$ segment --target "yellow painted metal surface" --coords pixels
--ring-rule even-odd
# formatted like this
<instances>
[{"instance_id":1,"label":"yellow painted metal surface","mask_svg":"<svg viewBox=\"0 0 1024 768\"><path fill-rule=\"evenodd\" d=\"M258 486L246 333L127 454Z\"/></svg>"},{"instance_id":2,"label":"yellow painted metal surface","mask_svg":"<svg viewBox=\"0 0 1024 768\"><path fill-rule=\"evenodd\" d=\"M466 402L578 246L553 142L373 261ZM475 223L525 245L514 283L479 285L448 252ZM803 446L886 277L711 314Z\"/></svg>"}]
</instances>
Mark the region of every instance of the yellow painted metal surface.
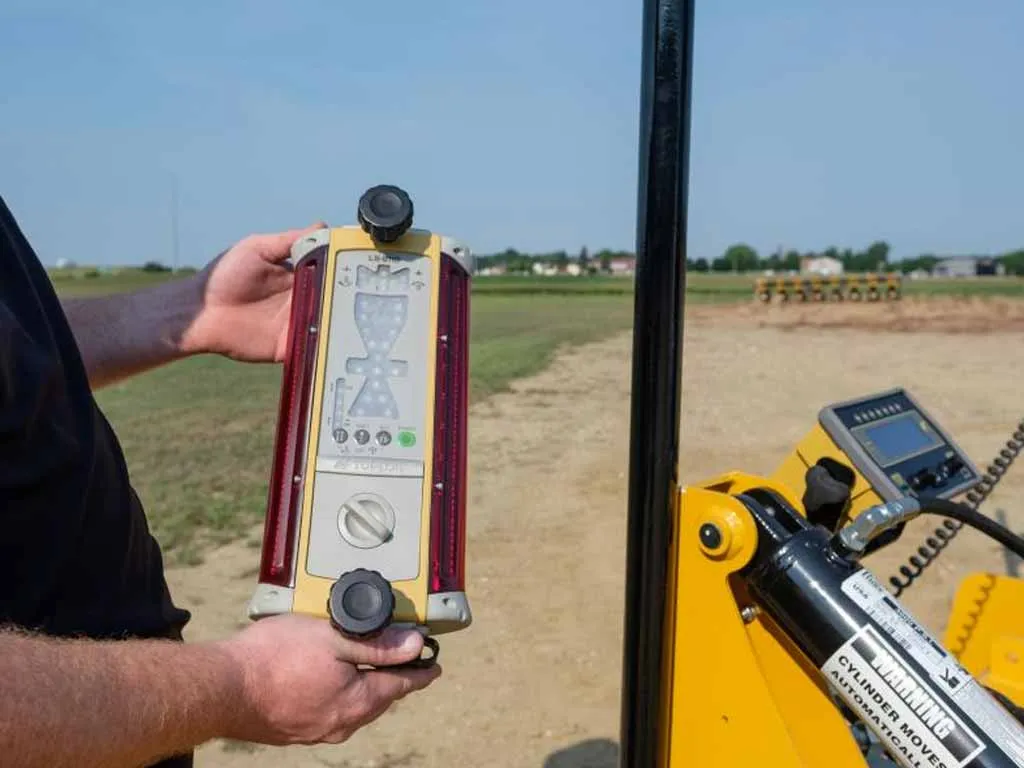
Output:
<instances>
[{"instance_id":1,"label":"yellow painted metal surface","mask_svg":"<svg viewBox=\"0 0 1024 768\"><path fill-rule=\"evenodd\" d=\"M820 425L816 424L780 464L771 476L774 481L790 489L795 499L795 507L802 509L800 502L806 486L805 475L807 469L822 458L830 458L842 463L854 471L856 475L852 493L850 506L846 516L840 522L844 524L868 508L881 502L881 498L875 493L866 479L858 473L844 453L839 449Z\"/></svg>"},{"instance_id":2,"label":"yellow painted metal surface","mask_svg":"<svg viewBox=\"0 0 1024 768\"><path fill-rule=\"evenodd\" d=\"M431 289L430 322L430 339L436 336L441 249L439 236L426 231L411 229L394 243L376 243L361 227L332 228L325 269L326 273L319 328L330 329L335 266L338 252L349 250L375 250L428 256L433 263ZM420 564L418 576L412 580L391 582L396 601L394 622L426 623L430 521L430 477L432 477L434 404L435 398L433 387L428 387L425 397L425 423L428 427L423 436L424 484L422 490ZM293 611L327 617L327 603L333 580L311 575L306 569L312 509L315 491L315 485L312 492L304 493L299 535ZM318 341L311 413L321 413L323 394L323 367L326 361L328 334L321 332ZM436 348L431 344L426 356L428 382L435 382ZM315 446L319 441L319 419L310 419L308 445ZM310 479L315 476L316 450L309 450L305 476Z\"/></svg>"},{"instance_id":3,"label":"yellow painted metal surface","mask_svg":"<svg viewBox=\"0 0 1024 768\"><path fill-rule=\"evenodd\" d=\"M1024 706L1024 582L1018 579L994 573L981 572L970 575L962 581L956 593L943 640L944 644L979 682L1004 694L1020 706Z\"/></svg>"},{"instance_id":4,"label":"yellow painted metal surface","mask_svg":"<svg viewBox=\"0 0 1024 768\"><path fill-rule=\"evenodd\" d=\"M750 766L860 768L866 765L844 719L821 687L816 669L763 616L745 624L740 611L748 602L734 574L751 560L757 541L756 527L745 507L729 495L755 486L772 488L791 501L799 502L792 489L771 479L732 472L680 491L673 545L674 576L669 596L666 674L668 683L663 719L665 736L660 763L667 768L737 768ZM701 543L697 532L705 522L714 522L724 534L721 545L711 551Z\"/></svg>"}]
</instances>

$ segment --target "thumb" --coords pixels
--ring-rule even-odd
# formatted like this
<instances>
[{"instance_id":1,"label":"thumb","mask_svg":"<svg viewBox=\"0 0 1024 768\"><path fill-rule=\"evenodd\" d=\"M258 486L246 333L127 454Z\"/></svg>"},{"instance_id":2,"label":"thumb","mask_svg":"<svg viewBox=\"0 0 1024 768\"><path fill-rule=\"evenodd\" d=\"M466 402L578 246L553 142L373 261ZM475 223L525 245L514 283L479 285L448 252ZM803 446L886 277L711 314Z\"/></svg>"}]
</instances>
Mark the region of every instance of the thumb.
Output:
<instances>
[{"instance_id":1,"label":"thumb","mask_svg":"<svg viewBox=\"0 0 1024 768\"><path fill-rule=\"evenodd\" d=\"M388 666L406 663L414 660L420 656L424 643L423 635L415 630L390 627L379 635L365 640L355 640L342 636L339 657L343 660L357 665Z\"/></svg>"},{"instance_id":2,"label":"thumb","mask_svg":"<svg viewBox=\"0 0 1024 768\"><path fill-rule=\"evenodd\" d=\"M291 229L272 234L259 235L254 238L256 244L264 257L273 263L281 261L288 257L292 245L301 238L318 230L326 228L328 225L322 220L303 228Z\"/></svg>"}]
</instances>

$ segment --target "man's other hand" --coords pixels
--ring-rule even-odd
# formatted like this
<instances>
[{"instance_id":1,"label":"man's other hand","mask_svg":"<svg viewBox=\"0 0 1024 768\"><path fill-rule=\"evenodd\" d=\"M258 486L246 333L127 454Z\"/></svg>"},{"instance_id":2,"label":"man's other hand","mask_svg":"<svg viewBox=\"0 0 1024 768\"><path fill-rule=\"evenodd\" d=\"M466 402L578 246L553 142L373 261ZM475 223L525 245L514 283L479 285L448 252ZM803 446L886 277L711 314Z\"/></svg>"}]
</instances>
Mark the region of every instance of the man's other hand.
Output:
<instances>
[{"instance_id":1,"label":"man's other hand","mask_svg":"<svg viewBox=\"0 0 1024 768\"><path fill-rule=\"evenodd\" d=\"M318 222L308 227L271 234L252 235L241 240L215 259L196 275L200 297L200 307L183 343L191 353L218 353L233 359L251 362L281 362L286 351L293 279L292 269L287 260L293 243L313 231L326 227L326 223Z\"/></svg>"},{"instance_id":2,"label":"man's other hand","mask_svg":"<svg viewBox=\"0 0 1024 768\"><path fill-rule=\"evenodd\" d=\"M441 674L441 668L361 669L357 665L389 666L418 659L423 646L423 638L417 631L390 628L376 638L359 642L345 638L325 620L290 614L258 620L235 636L221 643L243 674L244 700L239 702L236 725L230 738L271 745L337 743L347 740L355 731L377 719L396 701L415 691L425 688Z\"/></svg>"}]
</instances>

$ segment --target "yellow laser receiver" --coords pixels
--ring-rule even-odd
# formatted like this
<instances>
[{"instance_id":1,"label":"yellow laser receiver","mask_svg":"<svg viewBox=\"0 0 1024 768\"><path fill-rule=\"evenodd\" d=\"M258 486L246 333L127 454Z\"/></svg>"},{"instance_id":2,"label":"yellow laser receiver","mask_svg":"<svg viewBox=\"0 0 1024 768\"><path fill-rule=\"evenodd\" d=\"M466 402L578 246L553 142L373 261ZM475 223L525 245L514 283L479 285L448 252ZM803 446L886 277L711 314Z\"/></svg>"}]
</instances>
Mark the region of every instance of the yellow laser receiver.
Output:
<instances>
[{"instance_id":1,"label":"yellow laser receiver","mask_svg":"<svg viewBox=\"0 0 1024 768\"><path fill-rule=\"evenodd\" d=\"M355 637L372 636L391 623L416 626L428 636L466 628L472 620L464 585L467 443L469 309L472 255L449 237L412 227L413 203L399 187L384 185L367 190L358 203L358 225L316 230L292 246L294 280L289 333L258 583L248 608L251 619L292 611L327 618L342 632Z\"/></svg>"}]
</instances>

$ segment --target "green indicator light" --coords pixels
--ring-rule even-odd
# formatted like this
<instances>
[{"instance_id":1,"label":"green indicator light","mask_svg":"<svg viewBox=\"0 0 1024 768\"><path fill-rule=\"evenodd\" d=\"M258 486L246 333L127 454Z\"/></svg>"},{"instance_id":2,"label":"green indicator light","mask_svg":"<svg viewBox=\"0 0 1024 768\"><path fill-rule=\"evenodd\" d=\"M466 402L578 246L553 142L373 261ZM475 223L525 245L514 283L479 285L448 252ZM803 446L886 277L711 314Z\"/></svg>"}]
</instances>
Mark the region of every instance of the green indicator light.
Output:
<instances>
[{"instance_id":1,"label":"green indicator light","mask_svg":"<svg viewBox=\"0 0 1024 768\"><path fill-rule=\"evenodd\" d=\"M403 431L399 433L398 438L399 443L402 447L407 448L414 446L416 442L416 438L414 433L407 431Z\"/></svg>"}]
</instances>

